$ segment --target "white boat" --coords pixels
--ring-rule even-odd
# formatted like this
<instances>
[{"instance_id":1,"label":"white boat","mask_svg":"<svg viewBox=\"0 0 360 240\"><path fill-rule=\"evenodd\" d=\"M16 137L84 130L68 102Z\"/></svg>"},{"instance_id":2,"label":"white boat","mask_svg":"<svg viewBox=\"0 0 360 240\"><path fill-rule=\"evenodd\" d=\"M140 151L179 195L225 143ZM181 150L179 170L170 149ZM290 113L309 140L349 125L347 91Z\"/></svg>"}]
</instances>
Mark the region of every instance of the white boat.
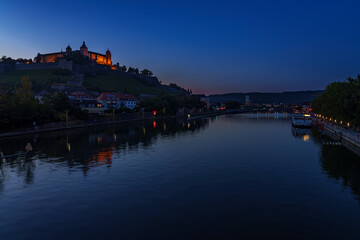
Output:
<instances>
[{"instance_id":1,"label":"white boat","mask_svg":"<svg viewBox=\"0 0 360 240\"><path fill-rule=\"evenodd\" d=\"M293 114L292 117L292 125L295 127L311 127L312 125L312 119L310 115L308 114Z\"/></svg>"}]
</instances>

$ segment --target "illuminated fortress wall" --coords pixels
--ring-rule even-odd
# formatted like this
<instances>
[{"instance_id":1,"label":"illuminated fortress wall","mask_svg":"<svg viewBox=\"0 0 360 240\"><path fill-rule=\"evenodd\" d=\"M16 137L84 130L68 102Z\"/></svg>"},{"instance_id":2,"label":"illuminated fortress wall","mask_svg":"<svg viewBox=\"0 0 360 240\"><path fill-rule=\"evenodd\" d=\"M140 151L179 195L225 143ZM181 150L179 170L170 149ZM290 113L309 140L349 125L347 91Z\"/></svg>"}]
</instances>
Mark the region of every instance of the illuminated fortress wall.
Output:
<instances>
[{"instance_id":1,"label":"illuminated fortress wall","mask_svg":"<svg viewBox=\"0 0 360 240\"><path fill-rule=\"evenodd\" d=\"M85 44L85 42L83 42L83 44L80 48L80 50L72 51L70 46L66 47L66 52L59 52L47 54L40 54L40 62L43 63L48 63L55 62L64 57L75 52L79 52L83 54L85 56L89 57L89 59L94 61L99 64L112 66L111 55L110 51L108 50L107 49L106 54L102 54L94 52L90 52Z\"/></svg>"}]
</instances>

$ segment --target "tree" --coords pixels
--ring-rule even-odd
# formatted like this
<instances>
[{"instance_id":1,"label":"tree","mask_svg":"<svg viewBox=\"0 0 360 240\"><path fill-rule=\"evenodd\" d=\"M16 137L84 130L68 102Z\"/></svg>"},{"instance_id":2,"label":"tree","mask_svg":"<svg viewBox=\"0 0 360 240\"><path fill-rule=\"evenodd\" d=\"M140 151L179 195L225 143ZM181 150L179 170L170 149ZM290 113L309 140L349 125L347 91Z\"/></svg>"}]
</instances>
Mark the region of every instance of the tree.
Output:
<instances>
[{"instance_id":1,"label":"tree","mask_svg":"<svg viewBox=\"0 0 360 240\"><path fill-rule=\"evenodd\" d=\"M312 108L314 113L320 114L326 117L335 119L338 121L349 122L356 125L360 125L360 75L358 75L356 79L352 78L348 78L347 81L339 82L334 82L328 85L323 93L319 96L313 101Z\"/></svg>"},{"instance_id":2,"label":"tree","mask_svg":"<svg viewBox=\"0 0 360 240\"><path fill-rule=\"evenodd\" d=\"M55 93L50 101L50 102L55 110L58 112L64 112L67 110L72 110L72 105L67 95L63 93Z\"/></svg>"},{"instance_id":3,"label":"tree","mask_svg":"<svg viewBox=\"0 0 360 240\"><path fill-rule=\"evenodd\" d=\"M127 72L130 73L134 73L134 69L135 70L133 67L129 67Z\"/></svg>"},{"instance_id":4,"label":"tree","mask_svg":"<svg viewBox=\"0 0 360 240\"><path fill-rule=\"evenodd\" d=\"M199 109L203 108L205 105L205 103L200 101L200 98L195 96L190 96L183 94L180 93L176 94L163 94L159 96L149 99L144 100L141 104L145 111L151 111L155 110L159 112L164 112L164 108L167 114L176 114L177 110L181 108L186 108L190 109L194 108Z\"/></svg>"},{"instance_id":5,"label":"tree","mask_svg":"<svg viewBox=\"0 0 360 240\"><path fill-rule=\"evenodd\" d=\"M141 71L141 74L148 76L152 76L153 74L150 70L146 69L145 69Z\"/></svg>"},{"instance_id":6,"label":"tree","mask_svg":"<svg viewBox=\"0 0 360 240\"><path fill-rule=\"evenodd\" d=\"M227 101L225 104L226 108L229 109L236 109L240 108L240 103L237 101Z\"/></svg>"}]
</instances>

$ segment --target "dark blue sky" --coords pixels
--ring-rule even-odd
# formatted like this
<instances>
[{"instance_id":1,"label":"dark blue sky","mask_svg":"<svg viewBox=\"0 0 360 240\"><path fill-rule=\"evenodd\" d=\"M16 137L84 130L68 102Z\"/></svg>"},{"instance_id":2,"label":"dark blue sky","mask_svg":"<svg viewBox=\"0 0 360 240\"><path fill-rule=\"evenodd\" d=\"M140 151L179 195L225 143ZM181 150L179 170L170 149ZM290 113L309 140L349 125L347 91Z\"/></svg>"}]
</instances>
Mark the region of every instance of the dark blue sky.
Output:
<instances>
[{"instance_id":1,"label":"dark blue sky","mask_svg":"<svg viewBox=\"0 0 360 240\"><path fill-rule=\"evenodd\" d=\"M111 51L114 63L118 62L122 65L151 69L164 83L175 82L186 88L191 88L194 92L215 93L230 92L306 90L323 89L329 82L343 80L360 72L360 1L354 1L216 1L107 1L32 1L0 0L0 54L16 58L20 57L33 58L38 52L43 53L65 50L68 43L74 49L78 49L84 40L91 51L105 52L108 47Z\"/></svg>"}]
</instances>

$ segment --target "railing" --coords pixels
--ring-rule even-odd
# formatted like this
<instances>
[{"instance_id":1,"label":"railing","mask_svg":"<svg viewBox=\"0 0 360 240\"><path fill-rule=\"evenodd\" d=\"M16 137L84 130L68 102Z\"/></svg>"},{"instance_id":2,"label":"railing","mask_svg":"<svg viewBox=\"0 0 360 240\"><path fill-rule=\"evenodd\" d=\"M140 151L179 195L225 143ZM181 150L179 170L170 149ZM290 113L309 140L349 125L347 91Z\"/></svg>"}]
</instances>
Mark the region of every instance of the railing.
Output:
<instances>
[{"instance_id":1,"label":"railing","mask_svg":"<svg viewBox=\"0 0 360 240\"><path fill-rule=\"evenodd\" d=\"M346 129L342 127L338 126L334 124L323 121L322 123L321 123L325 130L329 131L330 132L335 135L341 139L346 141L360 148L360 134L353 131L349 129Z\"/></svg>"}]
</instances>

